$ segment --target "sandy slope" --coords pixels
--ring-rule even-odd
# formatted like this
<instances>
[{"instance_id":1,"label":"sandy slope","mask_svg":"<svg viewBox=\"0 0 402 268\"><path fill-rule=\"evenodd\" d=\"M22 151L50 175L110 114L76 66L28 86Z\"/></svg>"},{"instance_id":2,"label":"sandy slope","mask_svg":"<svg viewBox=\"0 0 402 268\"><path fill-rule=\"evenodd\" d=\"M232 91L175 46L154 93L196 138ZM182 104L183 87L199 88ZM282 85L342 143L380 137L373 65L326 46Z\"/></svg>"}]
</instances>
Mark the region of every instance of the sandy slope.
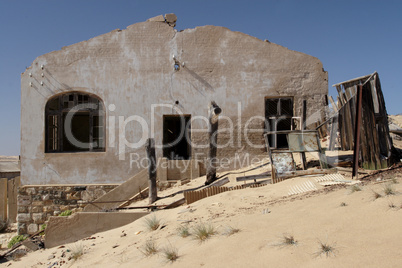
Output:
<instances>
[{"instance_id":1,"label":"sandy slope","mask_svg":"<svg viewBox=\"0 0 402 268\"><path fill-rule=\"evenodd\" d=\"M397 175L399 183L391 186L400 193L374 200L372 190L383 194L384 183L376 184L372 183L362 186L362 191L351 193L350 188L339 187L331 191L321 188L317 191L288 197L289 187L307 181L315 182L313 177L292 179L284 182L259 188L227 192L201 200L190 205L153 213L166 227L156 231L148 231L143 218L124 227L95 235L96 239L81 241L62 248L49 249L31 253L17 262L12 262L12 267L47 267L57 261L66 260L70 253L63 258L59 258L66 249L76 250L82 248L84 254L76 261L70 260L62 267L224 267L400 267L402 259L402 229L400 225L402 218L402 179L401 174ZM218 233L208 240L202 243L191 237L183 238L177 235L177 228L188 220L190 229L198 223L211 224L216 228ZM146 258L140 250L148 239L155 241L160 248L171 246L178 248L179 259L173 263L166 262L162 253ZM328 243L336 249L328 257L322 255L316 256L320 249L319 241ZM284 233L293 234L298 243L296 246L281 246ZM228 236L224 234L229 226L241 229L238 233ZM344 201L348 206L339 206ZM389 208L391 203L398 207ZM267 208L271 213L263 213ZM54 259L48 260L54 254Z\"/></svg>"},{"instance_id":2,"label":"sandy slope","mask_svg":"<svg viewBox=\"0 0 402 268\"><path fill-rule=\"evenodd\" d=\"M162 221L164 228L154 231L147 230L144 218L121 228L98 234L89 240L84 240L58 248L42 250L31 253L17 261L0 264L1 267L106 267L271 267L401 267L402 259L402 227L402 170L396 173L392 175L375 175L374 180L380 178L385 179L396 178L398 183L392 185L396 195L384 196L384 187L391 182L376 183L370 182L361 187L362 190L352 193L350 187L335 186L329 189L318 184L313 177L295 178L273 185L269 185L259 188L238 190L224 193L201 200L192 204L165 211L151 213ZM186 238L178 236L177 227L187 224L191 231L198 224L210 224L216 228L217 234L202 243L191 236ZM155 241L160 249L167 247L177 247L179 258L175 263L167 262L162 252L146 258L141 252L147 240ZM202 185L206 178L198 178L185 185L179 185L159 193L159 196L167 196L178 191ZM288 194L291 187L298 186L308 181L317 186L317 191L290 196ZM271 170L268 164L258 169L250 171L244 170L237 174L229 174L230 185L234 185L236 176L258 174ZM292 234L298 242L296 246L288 246L282 245L284 234ZM335 249L327 256L320 253L320 241L328 244ZM167 204L182 197L181 194L157 201L158 204ZM83 255L76 260L67 260L72 253L82 251ZM229 236L225 234L229 227L241 229L238 233ZM373 191L383 194L381 198L374 199ZM402 115L393 120L398 123L402 127ZM401 141L395 141L398 148L402 147ZM132 205L147 204L144 200Z\"/></svg>"}]
</instances>

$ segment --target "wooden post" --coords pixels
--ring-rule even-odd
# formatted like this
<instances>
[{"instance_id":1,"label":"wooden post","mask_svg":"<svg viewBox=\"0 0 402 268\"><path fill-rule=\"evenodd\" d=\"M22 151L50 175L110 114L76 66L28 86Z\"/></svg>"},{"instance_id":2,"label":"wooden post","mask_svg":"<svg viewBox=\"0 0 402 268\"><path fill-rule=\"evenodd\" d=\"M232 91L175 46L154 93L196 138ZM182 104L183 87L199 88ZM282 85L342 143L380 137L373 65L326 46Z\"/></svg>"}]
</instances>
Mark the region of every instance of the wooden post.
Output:
<instances>
[{"instance_id":1,"label":"wooden post","mask_svg":"<svg viewBox=\"0 0 402 268\"><path fill-rule=\"evenodd\" d=\"M7 219L7 183L8 179L6 178L0 178L0 220L6 221Z\"/></svg>"},{"instance_id":2,"label":"wooden post","mask_svg":"<svg viewBox=\"0 0 402 268\"><path fill-rule=\"evenodd\" d=\"M209 141L210 145L208 158L207 163L207 171L205 185L209 185L217 179L216 174L216 166L217 160L216 158L217 152L218 118L219 114L222 112L221 108L214 102L216 101L212 101L209 108Z\"/></svg>"},{"instance_id":3,"label":"wooden post","mask_svg":"<svg viewBox=\"0 0 402 268\"><path fill-rule=\"evenodd\" d=\"M358 164L359 156L360 136L360 132L362 107L362 87L361 83L358 87L357 97L356 104L356 118L355 123L354 144L353 164L353 168L352 177L357 177L358 175Z\"/></svg>"},{"instance_id":4,"label":"wooden post","mask_svg":"<svg viewBox=\"0 0 402 268\"><path fill-rule=\"evenodd\" d=\"M146 147L146 151L149 165L148 164L148 169L149 181L148 179L149 185L149 204L151 204L157 200L158 199L157 194L157 187L156 183L157 171L156 161L155 150L155 144L154 139L150 138L151 139L147 139Z\"/></svg>"},{"instance_id":5,"label":"wooden post","mask_svg":"<svg viewBox=\"0 0 402 268\"><path fill-rule=\"evenodd\" d=\"M302 131L306 129L306 125L307 115L306 117L307 111L307 101L305 100L303 100L302 113L302 120L301 129ZM300 155L301 162L302 166L302 169L305 170L307 169L306 161L306 157L305 152L301 152Z\"/></svg>"}]
</instances>

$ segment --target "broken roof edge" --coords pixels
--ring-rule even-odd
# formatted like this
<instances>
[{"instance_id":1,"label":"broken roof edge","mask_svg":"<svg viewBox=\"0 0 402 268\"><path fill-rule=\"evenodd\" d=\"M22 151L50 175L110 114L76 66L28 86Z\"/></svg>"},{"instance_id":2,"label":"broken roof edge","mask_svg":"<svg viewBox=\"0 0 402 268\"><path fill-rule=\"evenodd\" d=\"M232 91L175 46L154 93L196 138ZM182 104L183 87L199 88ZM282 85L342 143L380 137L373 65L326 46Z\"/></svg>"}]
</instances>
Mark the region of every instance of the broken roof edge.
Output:
<instances>
[{"instance_id":1,"label":"broken roof edge","mask_svg":"<svg viewBox=\"0 0 402 268\"><path fill-rule=\"evenodd\" d=\"M375 75L378 74L377 71L375 71L371 74L359 77L345 81L332 85L332 87L336 87L344 84L351 83L356 81L363 80L368 80ZM368 81L364 82L366 83Z\"/></svg>"}]
</instances>

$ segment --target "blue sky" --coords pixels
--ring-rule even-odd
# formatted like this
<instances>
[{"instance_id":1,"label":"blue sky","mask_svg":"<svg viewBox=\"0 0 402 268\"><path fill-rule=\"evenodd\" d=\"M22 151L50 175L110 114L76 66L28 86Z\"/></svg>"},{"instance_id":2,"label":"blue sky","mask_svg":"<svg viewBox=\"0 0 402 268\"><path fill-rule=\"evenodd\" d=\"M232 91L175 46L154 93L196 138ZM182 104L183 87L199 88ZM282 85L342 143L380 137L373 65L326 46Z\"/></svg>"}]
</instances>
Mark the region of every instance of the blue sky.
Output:
<instances>
[{"instance_id":1,"label":"blue sky","mask_svg":"<svg viewBox=\"0 0 402 268\"><path fill-rule=\"evenodd\" d=\"M178 17L177 30L206 25L224 26L234 31L240 31L263 40L267 39L272 42L316 57L320 59L329 75L329 94L336 95L333 84L378 71L383 88L388 114L402 113L402 93L400 89L402 73L402 1L372 1L368 0L328 1L313 1L307 0L283 1L242 1L230 0L176 1L80 0L52 0L21 1L15 0L0 0L0 130L0 155L20 155L20 75L38 56L119 28L124 29L129 25L142 21L160 14L175 13Z\"/></svg>"}]
</instances>

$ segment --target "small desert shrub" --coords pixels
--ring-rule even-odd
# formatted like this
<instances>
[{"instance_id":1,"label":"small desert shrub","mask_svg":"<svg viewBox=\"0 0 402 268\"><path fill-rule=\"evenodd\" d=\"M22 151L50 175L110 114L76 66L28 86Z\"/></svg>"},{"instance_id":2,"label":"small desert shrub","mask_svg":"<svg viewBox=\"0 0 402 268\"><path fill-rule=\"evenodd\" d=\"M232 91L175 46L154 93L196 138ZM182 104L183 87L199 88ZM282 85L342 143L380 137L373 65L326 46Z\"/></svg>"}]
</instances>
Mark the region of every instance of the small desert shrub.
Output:
<instances>
[{"instance_id":1,"label":"small desert shrub","mask_svg":"<svg viewBox=\"0 0 402 268\"><path fill-rule=\"evenodd\" d=\"M151 240L148 240L142 248L142 250L140 250L144 255L148 257L149 256L156 254L158 251L158 249L155 241Z\"/></svg>"},{"instance_id":2,"label":"small desert shrub","mask_svg":"<svg viewBox=\"0 0 402 268\"><path fill-rule=\"evenodd\" d=\"M234 234L240 232L240 229L239 228L235 228L231 226L227 226L223 234L229 236Z\"/></svg>"},{"instance_id":3,"label":"small desert shrub","mask_svg":"<svg viewBox=\"0 0 402 268\"><path fill-rule=\"evenodd\" d=\"M170 246L164 248L162 251L164 256L167 261L173 262L179 258L178 251L178 249L171 245L168 245Z\"/></svg>"},{"instance_id":4,"label":"small desert shrub","mask_svg":"<svg viewBox=\"0 0 402 268\"><path fill-rule=\"evenodd\" d=\"M327 256L325 257L329 257L331 255L335 255L335 245L332 245L326 242L326 243L319 241L319 251L314 254L317 256L317 257L323 254Z\"/></svg>"},{"instance_id":5,"label":"small desert shrub","mask_svg":"<svg viewBox=\"0 0 402 268\"><path fill-rule=\"evenodd\" d=\"M389 202L388 207L391 209L398 209L398 208L393 202Z\"/></svg>"},{"instance_id":6,"label":"small desert shrub","mask_svg":"<svg viewBox=\"0 0 402 268\"><path fill-rule=\"evenodd\" d=\"M395 193L395 191L392 185L390 184L388 184L384 186L384 191L385 195L394 195Z\"/></svg>"},{"instance_id":7,"label":"small desert shrub","mask_svg":"<svg viewBox=\"0 0 402 268\"><path fill-rule=\"evenodd\" d=\"M39 235L44 235L45 231L45 230L47 226L46 224L42 224L40 227L40 230L44 232L39 233L41 234Z\"/></svg>"},{"instance_id":8,"label":"small desert shrub","mask_svg":"<svg viewBox=\"0 0 402 268\"><path fill-rule=\"evenodd\" d=\"M154 231L158 229L160 225L161 224L160 219L158 219L154 214L153 216L146 218L145 219L145 223L147 227L150 231Z\"/></svg>"},{"instance_id":9,"label":"small desert shrub","mask_svg":"<svg viewBox=\"0 0 402 268\"><path fill-rule=\"evenodd\" d=\"M342 203L341 201L340 206L343 207L347 206L347 203L343 202Z\"/></svg>"},{"instance_id":10,"label":"small desert shrub","mask_svg":"<svg viewBox=\"0 0 402 268\"><path fill-rule=\"evenodd\" d=\"M193 234L196 239L201 241L201 242L206 240L207 239L211 236L217 233L214 226L210 224L199 223L199 224L194 227L193 230Z\"/></svg>"},{"instance_id":11,"label":"small desert shrub","mask_svg":"<svg viewBox=\"0 0 402 268\"><path fill-rule=\"evenodd\" d=\"M295 240L294 236L289 234L283 234L282 245L297 245L297 240Z\"/></svg>"},{"instance_id":12,"label":"small desert shrub","mask_svg":"<svg viewBox=\"0 0 402 268\"><path fill-rule=\"evenodd\" d=\"M373 195L374 200L375 200L382 197L383 196L379 193L373 190L372 189Z\"/></svg>"},{"instance_id":13,"label":"small desert shrub","mask_svg":"<svg viewBox=\"0 0 402 268\"><path fill-rule=\"evenodd\" d=\"M73 212L70 210L66 210L62 212L58 215L61 216L70 216Z\"/></svg>"},{"instance_id":14,"label":"small desert shrub","mask_svg":"<svg viewBox=\"0 0 402 268\"><path fill-rule=\"evenodd\" d=\"M18 236L14 236L9 242L7 246L9 247L7 248L11 248L16 244L20 242L25 240L26 238L22 235L16 235Z\"/></svg>"},{"instance_id":15,"label":"small desert shrub","mask_svg":"<svg viewBox=\"0 0 402 268\"><path fill-rule=\"evenodd\" d=\"M359 187L361 186L359 186L355 184L356 185L352 185L350 189L352 193L363 190Z\"/></svg>"},{"instance_id":16,"label":"small desert shrub","mask_svg":"<svg viewBox=\"0 0 402 268\"><path fill-rule=\"evenodd\" d=\"M178 231L178 235L184 238L190 236L190 231L188 226L180 226L177 231Z\"/></svg>"},{"instance_id":17,"label":"small desert shrub","mask_svg":"<svg viewBox=\"0 0 402 268\"><path fill-rule=\"evenodd\" d=\"M84 255L84 246L81 244L73 246L70 250L71 253L70 258L74 260L75 261L79 259L80 257Z\"/></svg>"}]
</instances>

